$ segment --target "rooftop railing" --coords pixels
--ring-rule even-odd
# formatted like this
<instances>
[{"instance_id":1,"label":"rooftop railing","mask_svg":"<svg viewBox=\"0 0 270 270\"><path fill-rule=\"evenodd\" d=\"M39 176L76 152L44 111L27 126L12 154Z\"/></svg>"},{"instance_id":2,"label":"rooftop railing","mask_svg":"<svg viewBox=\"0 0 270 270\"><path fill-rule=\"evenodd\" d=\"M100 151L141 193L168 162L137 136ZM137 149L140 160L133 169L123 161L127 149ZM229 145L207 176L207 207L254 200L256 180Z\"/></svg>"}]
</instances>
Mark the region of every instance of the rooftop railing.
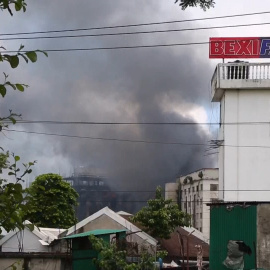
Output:
<instances>
[{"instance_id":1,"label":"rooftop railing","mask_svg":"<svg viewBox=\"0 0 270 270\"><path fill-rule=\"evenodd\" d=\"M270 63L251 63L242 62L238 63L230 63L218 64L216 68L216 70L213 76L212 80L212 82L216 74L219 79L224 80L261 80L270 79Z\"/></svg>"},{"instance_id":2,"label":"rooftop railing","mask_svg":"<svg viewBox=\"0 0 270 270\"><path fill-rule=\"evenodd\" d=\"M212 89L212 93L213 101L219 101L224 89L270 89L270 63L259 63L237 62L231 63L222 63L218 64L216 68L211 81Z\"/></svg>"}]
</instances>

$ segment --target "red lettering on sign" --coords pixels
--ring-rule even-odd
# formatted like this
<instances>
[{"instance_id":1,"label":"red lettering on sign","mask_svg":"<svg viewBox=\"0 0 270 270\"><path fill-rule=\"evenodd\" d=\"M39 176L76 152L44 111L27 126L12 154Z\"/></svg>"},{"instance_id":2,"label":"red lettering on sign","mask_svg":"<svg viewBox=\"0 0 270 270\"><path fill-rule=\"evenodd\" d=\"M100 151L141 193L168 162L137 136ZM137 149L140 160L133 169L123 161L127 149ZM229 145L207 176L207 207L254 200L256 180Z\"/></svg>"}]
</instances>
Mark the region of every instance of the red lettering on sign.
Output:
<instances>
[{"instance_id":1,"label":"red lettering on sign","mask_svg":"<svg viewBox=\"0 0 270 270\"><path fill-rule=\"evenodd\" d=\"M239 49L236 54L239 55L251 55L251 52L248 47L252 42L251 40L241 40L236 42L238 43L240 48Z\"/></svg>"},{"instance_id":2,"label":"red lettering on sign","mask_svg":"<svg viewBox=\"0 0 270 270\"><path fill-rule=\"evenodd\" d=\"M223 55L224 51L223 42L219 41L215 41L215 42L210 43L210 54L213 55Z\"/></svg>"},{"instance_id":3,"label":"red lettering on sign","mask_svg":"<svg viewBox=\"0 0 270 270\"><path fill-rule=\"evenodd\" d=\"M232 37L228 38L210 38L209 54L209 58L259 58L260 54L261 38L255 37L250 38L250 37Z\"/></svg>"},{"instance_id":4,"label":"red lettering on sign","mask_svg":"<svg viewBox=\"0 0 270 270\"><path fill-rule=\"evenodd\" d=\"M235 55L235 41L230 40L226 40L225 43L225 49L224 53L227 55Z\"/></svg>"}]
</instances>

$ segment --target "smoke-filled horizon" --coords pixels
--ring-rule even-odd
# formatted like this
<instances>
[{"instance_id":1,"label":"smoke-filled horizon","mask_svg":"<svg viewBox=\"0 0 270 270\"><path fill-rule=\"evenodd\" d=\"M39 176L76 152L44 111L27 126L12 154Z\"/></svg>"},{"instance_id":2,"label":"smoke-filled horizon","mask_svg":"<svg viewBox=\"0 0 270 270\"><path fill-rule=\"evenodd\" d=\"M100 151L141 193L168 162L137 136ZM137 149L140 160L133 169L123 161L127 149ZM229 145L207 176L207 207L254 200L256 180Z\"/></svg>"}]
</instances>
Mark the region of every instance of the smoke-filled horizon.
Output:
<instances>
[{"instance_id":1,"label":"smoke-filled horizon","mask_svg":"<svg viewBox=\"0 0 270 270\"><path fill-rule=\"evenodd\" d=\"M9 109L22 114L24 119L31 120L116 122L218 122L215 105L210 103L210 80L214 70L214 64L209 62L207 45L160 48L110 50L75 52L50 52L48 58L39 53L37 64L22 64L14 71L7 64L1 64L0 71L9 74L10 81L28 84L30 87L23 93L10 90L5 98L0 101L0 110L1 116L8 114ZM39 174L53 172L69 176L76 167L83 166L103 171L109 181L112 190L154 190L156 186L175 180L176 176L185 174L204 167L216 166L216 155L207 156L206 146L187 146L108 141L17 133L6 131L1 137L1 146L22 156L23 161L38 160L30 180ZM5 33L66 29L139 23L212 16L214 11L203 13L197 9L182 11L173 1L128 1L124 0L112 1L60 0L56 1L29 1L26 13L17 13L12 17L2 12L0 32ZM208 127L197 125L182 126L154 125L53 125L39 123L40 124L17 124L12 128L20 130L83 136L150 141L177 142L203 144L216 137L216 133ZM210 32L189 32L158 34L146 34L105 37L3 41L0 45L9 50L17 50L22 42L26 49L52 49L106 47L180 43L200 41L207 41L210 35L215 36L216 31ZM92 31L91 33L100 33L147 30L200 27L199 22L190 22L179 25L165 25L136 28ZM221 12L217 5L216 11Z\"/></svg>"}]
</instances>

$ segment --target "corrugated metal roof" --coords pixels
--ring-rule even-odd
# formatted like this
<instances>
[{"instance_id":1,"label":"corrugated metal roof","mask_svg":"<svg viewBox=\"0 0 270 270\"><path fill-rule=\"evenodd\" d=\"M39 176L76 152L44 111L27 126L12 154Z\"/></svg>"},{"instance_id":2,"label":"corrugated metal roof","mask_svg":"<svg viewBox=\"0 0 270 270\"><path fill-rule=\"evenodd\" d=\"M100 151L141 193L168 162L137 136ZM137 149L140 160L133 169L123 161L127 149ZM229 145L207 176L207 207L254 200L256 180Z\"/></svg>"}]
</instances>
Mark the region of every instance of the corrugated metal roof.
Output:
<instances>
[{"instance_id":1,"label":"corrugated metal roof","mask_svg":"<svg viewBox=\"0 0 270 270\"><path fill-rule=\"evenodd\" d=\"M210 213L210 265L211 269L225 270L229 269L224 266L222 262L226 259L228 251L227 247L229 240L240 241L244 241L246 245L250 247L252 251L252 256L245 256L245 269L253 269L255 264L255 251L253 246L257 241L256 227L257 221L257 205L250 205L247 207L243 207L243 205L238 204L234 204L232 208L228 208L227 204L223 205L217 205L216 207L212 207Z\"/></svg>"},{"instance_id":2,"label":"corrugated metal roof","mask_svg":"<svg viewBox=\"0 0 270 270\"><path fill-rule=\"evenodd\" d=\"M128 230L122 230L106 229L97 229L99 230L94 230L85 232L83 233L71 235L63 238L66 239L70 239L75 238L84 237L92 235L93 235L97 236L96 235L113 234L122 232L126 232Z\"/></svg>"}]
</instances>

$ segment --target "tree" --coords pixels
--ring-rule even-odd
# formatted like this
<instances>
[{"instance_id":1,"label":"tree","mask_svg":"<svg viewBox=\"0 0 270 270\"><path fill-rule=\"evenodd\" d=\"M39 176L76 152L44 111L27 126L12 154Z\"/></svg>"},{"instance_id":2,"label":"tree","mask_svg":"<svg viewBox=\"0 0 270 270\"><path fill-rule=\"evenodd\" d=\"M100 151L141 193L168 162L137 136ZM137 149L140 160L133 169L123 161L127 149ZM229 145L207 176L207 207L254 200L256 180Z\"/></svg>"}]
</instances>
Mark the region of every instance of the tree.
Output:
<instances>
[{"instance_id":1,"label":"tree","mask_svg":"<svg viewBox=\"0 0 270 270\"><path fill-rule=\"evenodd\" d=\"M182 8L184 10L188 7L197 7L198 5L204 10L208 9L212 7L214 7L215 3L214 0L175 0L175 3L178 3L179 1L179 4Z\"/></svg>"},{"instance_id":2,"label":"tree","mask_svg":"<svg viewBox=\"0 0 270 270\"><path fill-rule=\"evenodd\" d=\"M0 153L0 176L5 169L9 171L8 174L15 176L15 183L10 183L5 179L0 178L0 225L1 223L0 231L0 235L2 231L1 227L5 228L6 231L14 230L15 228L22 229L24 228L24 215L26 210L28 206L25 202L27 198L24 194L23 188L21 183L24 176L32 171L30 168L35 164L31 162L23 164L25 168L21 175L19 175L20 169L18 166L18 162L21 158L12 154L13 161L11 165L9 159L9 153ZM32 226L26 225L27 227L32 228Z\"/></svg>"},{"instance_id":3,"label":"tree","mask_svg":"<svg viewBox=\"0 0 270 270\"><path fill-rule=\"evenodd\" d=\"M89 238L93 248L99 254L98 258L93 261L100 269L109 270L116 270L114 269L123 270L142 270L140 269L149 270L154 270L155 268L154 264L155 260L155 257L147 252L147 250L142 250L140 254L140 259L137 264L133 263L128 263L126 259L127 255L126 250L119 249L115 243L110 243L112 244L107 243L102 239L98 238L94 235L90 235Z\"/></svg>"},{"instance_id":4,"label":"tree","mask_svg":"<svg viewBox=\"0 0 270 270\"><path fill-rule=\"evenodd\" d=\"M77 221L74 208L77 204L78 193L71 187L69 183L65 182L60 175L49 173L51 174L45 174L38 176L28 189L26 191L29 197L28 200L28 204L29 206L25 218L29 220L36 225L41 227L62 228L67 228L75 224Z\"/></svg>"},{"instance_id":5,"label":"tree","mask_svg":"<svg viewBox=\"0 0 270 270\"><path fill-rule=\"evenodd\" d=\"M140 211L136 213L132 219L132 221L140 223L145 229L149 233L154 237L169 239L171 234L177 226L185 226L189 225L189 219L190 221L189 215L179 210L178 204L173 203L171 199L165 200L162 194L162 189L159 185L156 190L155 199L151 199L147 202L148 206L143 207Z\"/></svg>"},{"instance_id":6,"label":"tree","mask_svg":"<svg viewBox=\"0 0 270 270\"><path fill-rule=\"evenodd\" d=\"M23 163L24 168L21 170L19 165L20 157L14 154L11 154L0 146L0 170L0 235L2 231L2 227L8 231L16 229L14 228L23 229L24 227L23 218L28 206L26 202L27 197L24 194L24 190L22 184L24 176L32 172L31 168L35 162ZM16 54L8 54L3 52L6 50L0 43L0 62L8 62L11 68L17 68L20 63L20 59L23 59L26 63L31 62L37 62L37 52L41 52L48 56L45 52L37 50L35 51L23 51L24 46L21 45ZM29 86L25 84L16 82L17 83L9 82L7 73L3 73L3 83L0 83L0 98L4 98L8 88L22 92ZM26 4L24 0L0 0L0 10L3 11L7 10L13 16L12 8L16 11L26 11ZM0 132L8 128L10 123L15 124L20 115L15 113L10 110L8 116L0 116ZM5 174L15 177L14 178L13 182L1 178L1 174Z\"/></svg>"}]
</instances>

